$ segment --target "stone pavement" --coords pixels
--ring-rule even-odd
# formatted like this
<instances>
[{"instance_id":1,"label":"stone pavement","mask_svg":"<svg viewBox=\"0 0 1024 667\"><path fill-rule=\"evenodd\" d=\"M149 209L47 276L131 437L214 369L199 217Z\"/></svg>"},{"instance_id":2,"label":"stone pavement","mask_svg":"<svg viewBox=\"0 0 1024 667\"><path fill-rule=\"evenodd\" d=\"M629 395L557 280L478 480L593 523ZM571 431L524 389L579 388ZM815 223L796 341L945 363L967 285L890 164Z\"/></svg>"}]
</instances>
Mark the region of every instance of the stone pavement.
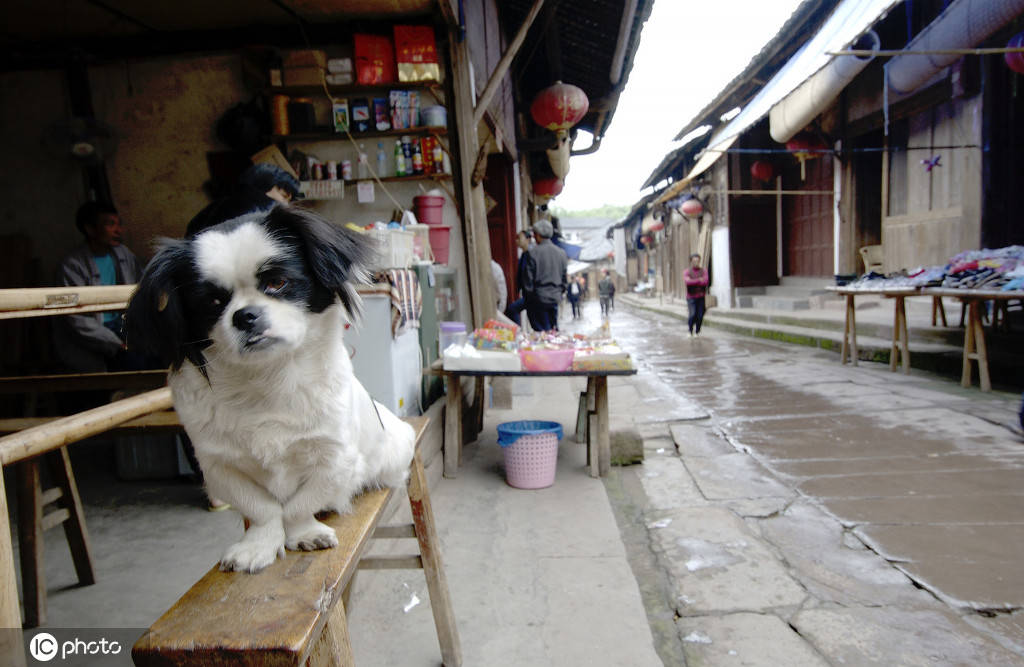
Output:
<instances>
[{"instance_id":1,"label":"stone pavement","mask_svg":"<svg viewBox=\"0 0 1024 667\"><path fill-rule=\"evenodd\" d=\"M1021 394L962 389L955 380L922 373L894 374L880 364L841 367L834 353L738 336L712 328L692 340L675 313L650 313L652 299L642 299L644 310L631 309L629 296L618 299L612 318L612 334L637 355L640 372L631 385L612 392L614 427L640 429L648 456L643 465L620 469L608 485L611 496L639 482L644 495L632 498L626 522L643 525L657 564L666 574L668 605L677 617L673 637L652 616L657 645L665 647L678 638L688 665L842 665L1024 664L1024 582L1018 561L1024 548L1024 441L1015 422ZM658 597L648 596L649 613Z\"/></svg>"}]
</instances>

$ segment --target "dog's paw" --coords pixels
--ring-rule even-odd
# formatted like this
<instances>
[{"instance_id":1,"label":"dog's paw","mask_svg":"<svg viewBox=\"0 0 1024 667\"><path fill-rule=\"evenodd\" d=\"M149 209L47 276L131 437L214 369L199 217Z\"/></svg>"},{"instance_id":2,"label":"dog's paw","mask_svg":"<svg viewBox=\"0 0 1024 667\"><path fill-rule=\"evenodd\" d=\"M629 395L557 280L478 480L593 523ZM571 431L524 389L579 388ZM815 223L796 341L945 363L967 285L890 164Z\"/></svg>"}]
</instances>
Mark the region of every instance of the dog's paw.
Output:
<instances>
[{"instance_id":1,"label":"dog's paw","mask_svg":"<svg viewBox=\"0 0 1024 667\"><path fill-rule=\"evenodd\" d=\"M318 521L311 519L311 520L286 530L287 536L285 545L288 550L295 550L310 551L314 550L332 548L338 545L338 540L334 529Z\"/></svg>"},{"instance_id":2,"label":"dog's paw","mask_svg":"<svg viewBox=\"0 0 1024 667\"><path fill-rule=\"evenodd\" d=\"M220 571L234 571L254 573L261 571L275 561L278 556L283 554L283 546L275 542L254 540L243 540L228 548L219 565Z\"/></svg>"}]
</instances>

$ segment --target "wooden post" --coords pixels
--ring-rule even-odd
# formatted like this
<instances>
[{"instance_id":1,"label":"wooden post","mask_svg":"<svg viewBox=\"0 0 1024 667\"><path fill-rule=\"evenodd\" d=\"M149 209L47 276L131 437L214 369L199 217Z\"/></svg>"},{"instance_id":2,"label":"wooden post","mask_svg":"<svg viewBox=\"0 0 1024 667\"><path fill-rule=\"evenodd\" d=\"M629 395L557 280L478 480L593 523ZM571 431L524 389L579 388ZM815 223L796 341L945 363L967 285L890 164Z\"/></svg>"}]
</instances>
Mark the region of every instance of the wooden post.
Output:
<instances>
[{"instance_id":1,"label":"wooden post","mask_svg":"<svg viewBox=\"0 0 1024 667\"><path fill-rule=\"evenodd\" d=\"M23 599L25 614L25 626L31 628L46 624L47 610L47 597L45 555L43 533L43 507L39 465L39 460L34 458L17 464L17 492L19 509L18 524L19 547L22 577Z\"/></svg>"},{"instance_id":2,"label":"wooden post","mask_svg":"<svg viewBox=\"0 0 1024 667\"><path fill-rule=\"evenodd\" d=\"M462 663L461 646L440 551L440 540L437 531L420 453L417 448L412 463L408 485L408 494L425 577L430 599L430 605L434 619L444 667L459 667Z\"/></svg>"},{"instance_id":3,"label":"wooden post","mask_svg":"<svg viewBox=\"0 0 1024 667\"><path fill-rule=\"evenodd\" d=\"M607 476L610 469L610 452L608 390L608 378L603 374L595 378L597 430L598 466L600 476Z\"/></svg>"},{"instance_id":4,"label":"wooden post","mask_svg":"<svg viewBox=\"0 0 1024 667\"><path fill-rule=\"evenodd\" d=\"M894 308L894 319L890 360L890 371L896 372L898 364L902 363L903 372L909 375L910 367L908 344L908 334L905 307L905 298L902 294L893 297L895 301Z\"/></svg>"},{"instance_id":5,"label":"wooden post","mask_svg":"<svg viewBox=\"0 0 1024 667\"><path fill-rule=\"evenodd\" d=\"M447 478L453 478L457 477L462 444L462 401L461 376L448 374L446 378L448 383L446 395L445 421L443 426L444 438L443 463L443 476Z\"/></svg>"},{"instance_id":6,"label":"wooden post","mask_svg":"<svg viewBox=\"0 0 1024 667\"><path fill-rule=\"evenodd\" d=\"M843 338L841 352L841 363L846 364L849 358L854 366L858 366L858 358L859 354L857 346L856 333L855 299L854 294L848 293L846 296L846 314Z\"/></svg>"},{"instance_id":7,"label":"wooden post","mask_svg":"<svg viewBox=\"0 0 1024 667\"><path fill-rule=\"evenodd\" d=\"M25 663L21 628L22 624L17 584L11 542L9 538L10 528L6 493L3 475L0 473L0 656L11 656L14 667L22 667Z\"/></svg>"},{"instance_id":8,"label":"wooden post","mask_svg":"<svg viewBox=\"0 0 1024 667\"><path fill-rule=\"evenodd\" d=\"M970 364L973 359L978 363L980 385L981 391L991 391L991 384L988 369L987 350L981 318L981 309L984 301L975 298L967 299L967 321L963 354L963 365L961 385L965 387L971 386L971 377L972 373Z\"/></svg>"}]
</instances>

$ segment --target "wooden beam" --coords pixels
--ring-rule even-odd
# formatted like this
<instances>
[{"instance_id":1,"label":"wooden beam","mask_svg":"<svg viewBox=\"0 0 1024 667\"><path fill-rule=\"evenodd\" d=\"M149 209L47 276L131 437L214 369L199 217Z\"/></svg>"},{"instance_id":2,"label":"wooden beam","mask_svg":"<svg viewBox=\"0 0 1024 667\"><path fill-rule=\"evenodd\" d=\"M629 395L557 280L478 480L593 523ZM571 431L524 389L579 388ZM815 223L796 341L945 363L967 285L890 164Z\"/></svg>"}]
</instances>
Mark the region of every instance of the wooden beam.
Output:
<instances>
[{"instance_id":1,"label":"wooden beam","mask_svg":"<svg viewBox=\"0 0 1024 667\"><path fill-rule=\"evenodd\" d=\"M113 310L127 302L135 289L135 285L116 285L112 286L56 287L0 289L0 311L54 310L99 305L105 306L109 310Z\"/></svg>"},{"instance_id":2,"label":"wooden beam","mask_svg":"<svg viewBox=\"0 0 1024 667\"><path fill-rule=\"evenodd\" d=\"M498 63L490 78L473 111L473 123L474 127L480 122L500 83L522 45L529 30L541 9L545 0L534 0L534 3L524 20L512 42Z\"/></svg>"},{"instance_id":3,"label":"wooden beam","mask_svg":"<svg viewBox=\"0 0 1024 667\"><path fill-rule=\"evenodd\" d=\"M0 466L30 458L73 442L108 430L117 425L143 415L171 408L173 403L170 389L165 387L131 397L60 419L0 438Z\"/></svg>"}]
</instances>

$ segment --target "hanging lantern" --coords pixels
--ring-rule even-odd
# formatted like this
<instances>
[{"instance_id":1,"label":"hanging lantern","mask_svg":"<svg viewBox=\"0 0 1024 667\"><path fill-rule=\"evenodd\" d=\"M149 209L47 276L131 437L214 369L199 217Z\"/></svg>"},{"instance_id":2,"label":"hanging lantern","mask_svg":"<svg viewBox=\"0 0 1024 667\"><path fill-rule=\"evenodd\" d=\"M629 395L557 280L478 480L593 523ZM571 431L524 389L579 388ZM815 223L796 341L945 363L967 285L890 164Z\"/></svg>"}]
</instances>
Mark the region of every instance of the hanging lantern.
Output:
<instances>
[{"instance_id":1,"label":"hanging lantern","mask_svg":"<svg viewBox=\"0 0 1024 667\"><path fill-rule=\"evenodd\" d=\"M699 217L703 212L703 205L697 198L692 198L683 202L680 210L686 217Z\"/></svg>"},{"instance_id":2,"label":"hanging lantern","mask_svg":"<svg viewBox=\"0 0 1024 667\"><path fill-rule=\"evenodd\" d=\"M827 147L822 140L815 135L808 132L801 132L786 143L786 148L793 153L800 163L802 181L806 178L805 171L805 162L820 156Z\"/></svg>"},{"instance_id":3,"label":"hanging lantern","mask_svg":"<svg viewBox=\"0 0 1024 667\"><path fill-rule=\"evenodd\" d=\"M561 193L564 186L564 181L559 178L547 178L534 181L533 186L534 197L536 202L540 204L546 203Z\"/></svg>"},{"instance_id":4,"label":"hanging lantern","mask_svg":"<svg viewBox=\"0 0 1024 667\"><path fill-rule=\"evenodd\" d=\"M1004 54L1004 59L1008 67L1015 72L1020 74L1024 74L1024 52L1009 52ZM1007 48L1020 48L1024 47L1024 31L1011 38L1007 45Z\"/></svg>"},{"instance_id":5,"label":"hanging lantern","mask_svg":"<svg viewBox=\"0 0 1024 667\"><path fill-rule=\"evenodd\" d=\"M750 171L753 178L759 181L766 182L771 180L774 176L774 167L770 162L758 160L751 164Z\"/></svg>"},{"instance_id":6,"label":"hanging lantern","mask_svg":"<svg viewBox=\"0 0 1024 667\"><path fill-rule=\"evenodd\" d=\"M553 85L539 92L531 104L530 111L533 120L539 125L557 133L560 138L564 137L569 129L580 121L588 111L589 101L584 91L576 86L557 81Z\"/></svg>"}]
</instances>

